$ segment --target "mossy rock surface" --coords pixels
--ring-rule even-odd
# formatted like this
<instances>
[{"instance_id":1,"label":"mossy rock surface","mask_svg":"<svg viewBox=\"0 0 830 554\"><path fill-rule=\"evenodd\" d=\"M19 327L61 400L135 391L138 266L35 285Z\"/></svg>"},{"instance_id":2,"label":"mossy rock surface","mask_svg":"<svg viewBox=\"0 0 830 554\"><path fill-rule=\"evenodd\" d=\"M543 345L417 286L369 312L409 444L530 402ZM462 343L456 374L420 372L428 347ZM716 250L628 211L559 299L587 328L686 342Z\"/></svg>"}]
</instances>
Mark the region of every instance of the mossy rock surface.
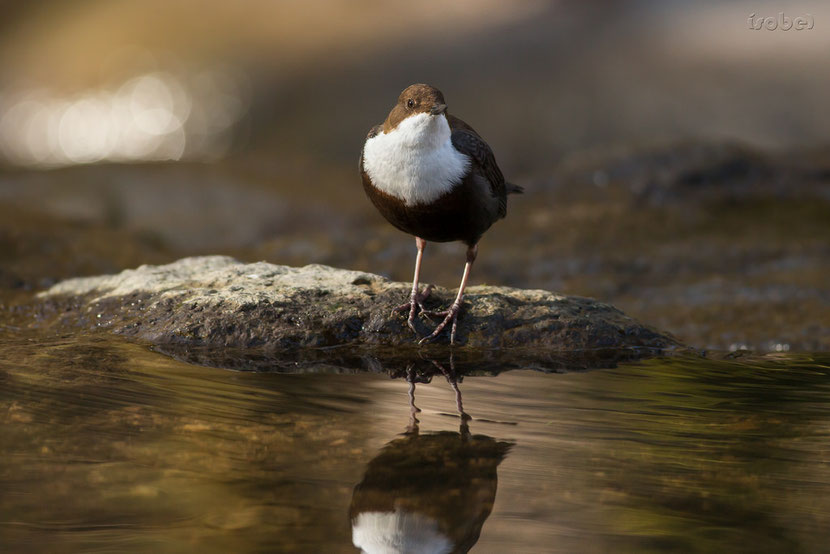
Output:
<instances>
[{"instance_id":1,"label":"mossy rock surface","mask_svg":"<svg viewBox=\"0 0 830 554\"><path fill-rule=\"evenodd\" d=\"M37 295L37 324L46 326L93 327L145 340L154 344L201 347L254 348L270 352L327 347L412 347L417 341L401 313L392 314L392 308L407 300L410 285L372 274L317 265L290 267L261 262L248 264L223 256L185 258L166 265L144 266L113 275L68 279ZM612 306L588 298L555 294L547 291L490 286L469 287L458 323L457 346L468 349L532 349L560 352L634 349L645 354L678 346L676 339L643 325ZM446 307L453 299L454 291L436 287L426 304L428 308ZM418 317L417 325L423 336L431 330L433 323ZM431 348L446 346L450 340L445 332Z\"/></svg>"}]
</instances>

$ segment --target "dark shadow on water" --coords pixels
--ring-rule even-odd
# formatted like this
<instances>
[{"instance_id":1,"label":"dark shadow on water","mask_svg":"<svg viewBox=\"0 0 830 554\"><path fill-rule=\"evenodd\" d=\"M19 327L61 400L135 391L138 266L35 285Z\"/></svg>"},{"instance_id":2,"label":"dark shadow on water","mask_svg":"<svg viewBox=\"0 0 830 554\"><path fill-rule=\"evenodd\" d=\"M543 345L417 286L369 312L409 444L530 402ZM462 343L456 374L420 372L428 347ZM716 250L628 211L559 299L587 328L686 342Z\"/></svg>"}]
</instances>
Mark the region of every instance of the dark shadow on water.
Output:
<instances>
[{"instance_id":1,"label":"dark shadow on water","mask_svg":"<svg viewBox=\"0 0 830 554\"><path fill-rule=\"evenodd\" d=\"M451 358L449 369L432 360L433 372L418 371L413 364L405 371L409 387L410 420L402 437L391 441L369 462L361 482L355 487L349 511L353 544L365 553L422 552L468 552L478 541L484 523L492 511L497 491L497 469L513 445L484 435L472 435L469 424L472 418L464 411L456 373ZM415 383L429 382L437 371L443 374L454 391L460 423L459 432L422 433L417 415L420 411L415 404Z\"/></svg>"},{"instance_id":2,"label":"dark shadow on water","mask_svg":"<svg viewBox=\"0 0 830 554\"><path fill-rule=\"evenodd\" d=\"M429 375L441 372L431 360L448 360L452 356L454 371L459 375L494 375L514 369L531 369L553 373L615 368L621 363L662 354L660 350L647 348L603 349L568 351L549 349L455 349L441 345L393 347L354 347L312 348L275 352L252 348L247 349L175 345L153 345L153 350L184 362L198 365L243 371L278 373L388 373L395 378L403 376L409 366L414 364L417 371Z\"/></svg>"}]
</instances>

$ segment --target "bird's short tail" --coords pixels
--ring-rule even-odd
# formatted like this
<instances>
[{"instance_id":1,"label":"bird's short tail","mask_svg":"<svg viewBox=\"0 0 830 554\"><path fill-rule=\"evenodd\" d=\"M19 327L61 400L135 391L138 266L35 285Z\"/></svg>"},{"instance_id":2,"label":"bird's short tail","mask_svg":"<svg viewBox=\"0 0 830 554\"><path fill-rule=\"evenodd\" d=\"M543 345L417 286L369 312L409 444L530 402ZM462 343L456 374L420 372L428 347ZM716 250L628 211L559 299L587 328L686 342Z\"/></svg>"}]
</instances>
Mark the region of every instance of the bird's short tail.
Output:
<instances>
[{"instance_id":1,"label":"bird's short tail","mask_svg":"<svg viewBox=\"0 0 830 554\"><path fill-rule=\"evenodd\" d=\"M505 183L506 185L506 190L507 194L521 194L524 192L524 188L518 185L517 185L510 183Z\"/></svg>"}]
</instances>

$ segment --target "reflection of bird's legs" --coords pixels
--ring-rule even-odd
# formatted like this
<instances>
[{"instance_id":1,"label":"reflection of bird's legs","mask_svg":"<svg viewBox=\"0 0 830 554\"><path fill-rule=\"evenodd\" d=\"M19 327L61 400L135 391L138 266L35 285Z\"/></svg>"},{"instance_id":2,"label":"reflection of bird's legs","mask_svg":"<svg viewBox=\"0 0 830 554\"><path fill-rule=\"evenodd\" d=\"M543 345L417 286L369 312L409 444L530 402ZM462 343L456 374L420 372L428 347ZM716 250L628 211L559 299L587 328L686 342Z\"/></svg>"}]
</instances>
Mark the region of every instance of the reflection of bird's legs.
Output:
<instances>
[{"instance_id":1,"label":"reflection of bird's legs","mask_svg":"<svg viewBox=\"0 0 830 554\"><path fill-rule=\"evenodd\" d=\"M453 355L451 351L450 356L450 371L434 360L430 360L432 364L440 370L450 384L455 393L456 405L463 425L472 418L464 411L462 401L462 396L457 383L458 381L455 371Z\"/></svg>"},{"instance_id":2,"label":"reflection of bird's legs","mask_svg":"<svg viewBox=\"0 0 830 554\"><path fill-rule=\"evenodd\" d=\"M410 411L410 421L406 433L409 434L418 434L419 428L419 421L415 415L421 411L414 403L415 399L414 395L415 389L415 377L414 366L410 365L407 369L407 380L409 384L409 388L408 392Z\"/></svg>"},{"instance_id":3,"label":"reflection of bird's legs","mask_svg":"<svg viewBox=\"0 0 830 554\"><path fill-rule=\"evenodd\" d=\"M465 412L463 408L461 393L456 380L454 379L450 381L450 383L456 394L456 403L457 409L460 415L460 423L459 434L465 439L470 437L469 421L473 418Z\"/></svg>"},{"instance_id":4,"label":"reflection of bird's legs","mask_svg":"<svg viewBox=\"0 0 830 554\"><path fill-rule=\"evenodd\" d=\"M468 421L473 418L465 412L463 408L462 401L462 396L456 381L451 379L450 383L452 387L455 392L457 409L461 417L462 421Z\"/></svg>"}]
</instances>

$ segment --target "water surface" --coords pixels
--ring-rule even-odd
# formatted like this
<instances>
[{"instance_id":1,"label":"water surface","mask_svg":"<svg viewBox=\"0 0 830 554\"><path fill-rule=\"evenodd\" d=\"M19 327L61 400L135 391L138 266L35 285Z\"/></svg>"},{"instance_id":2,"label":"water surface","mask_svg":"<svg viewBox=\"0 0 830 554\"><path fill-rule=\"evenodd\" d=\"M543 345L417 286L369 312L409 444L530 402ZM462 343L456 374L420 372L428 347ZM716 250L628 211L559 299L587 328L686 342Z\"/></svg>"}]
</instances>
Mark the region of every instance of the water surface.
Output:
<instances>
[{"instance_id":1,"label":"water surface","mask_svg":"<svg viewBox=\"0 0 830 554\"><path fill-rule=\"evenodd\" d=\"M720 361L692 358L658 359L591 371L561 373L515 370L492 376L454 375L447 360L436 360L431 382L407 383L407 367L379 368L374 372L320 365L319 372L296 374L232 371L192 365L112 337L56 337L47 341L17 335L0 340L0 543L5 551L117 552L353 552L353 525L363 514L408 513L422 535L431 529L450 543L472 545L472 552L573 552L642 551L826 552L830 507L830 357L793 354ZM409 371L410 380L425 381L430 376Z\"/></svg>"}]
</instances>

